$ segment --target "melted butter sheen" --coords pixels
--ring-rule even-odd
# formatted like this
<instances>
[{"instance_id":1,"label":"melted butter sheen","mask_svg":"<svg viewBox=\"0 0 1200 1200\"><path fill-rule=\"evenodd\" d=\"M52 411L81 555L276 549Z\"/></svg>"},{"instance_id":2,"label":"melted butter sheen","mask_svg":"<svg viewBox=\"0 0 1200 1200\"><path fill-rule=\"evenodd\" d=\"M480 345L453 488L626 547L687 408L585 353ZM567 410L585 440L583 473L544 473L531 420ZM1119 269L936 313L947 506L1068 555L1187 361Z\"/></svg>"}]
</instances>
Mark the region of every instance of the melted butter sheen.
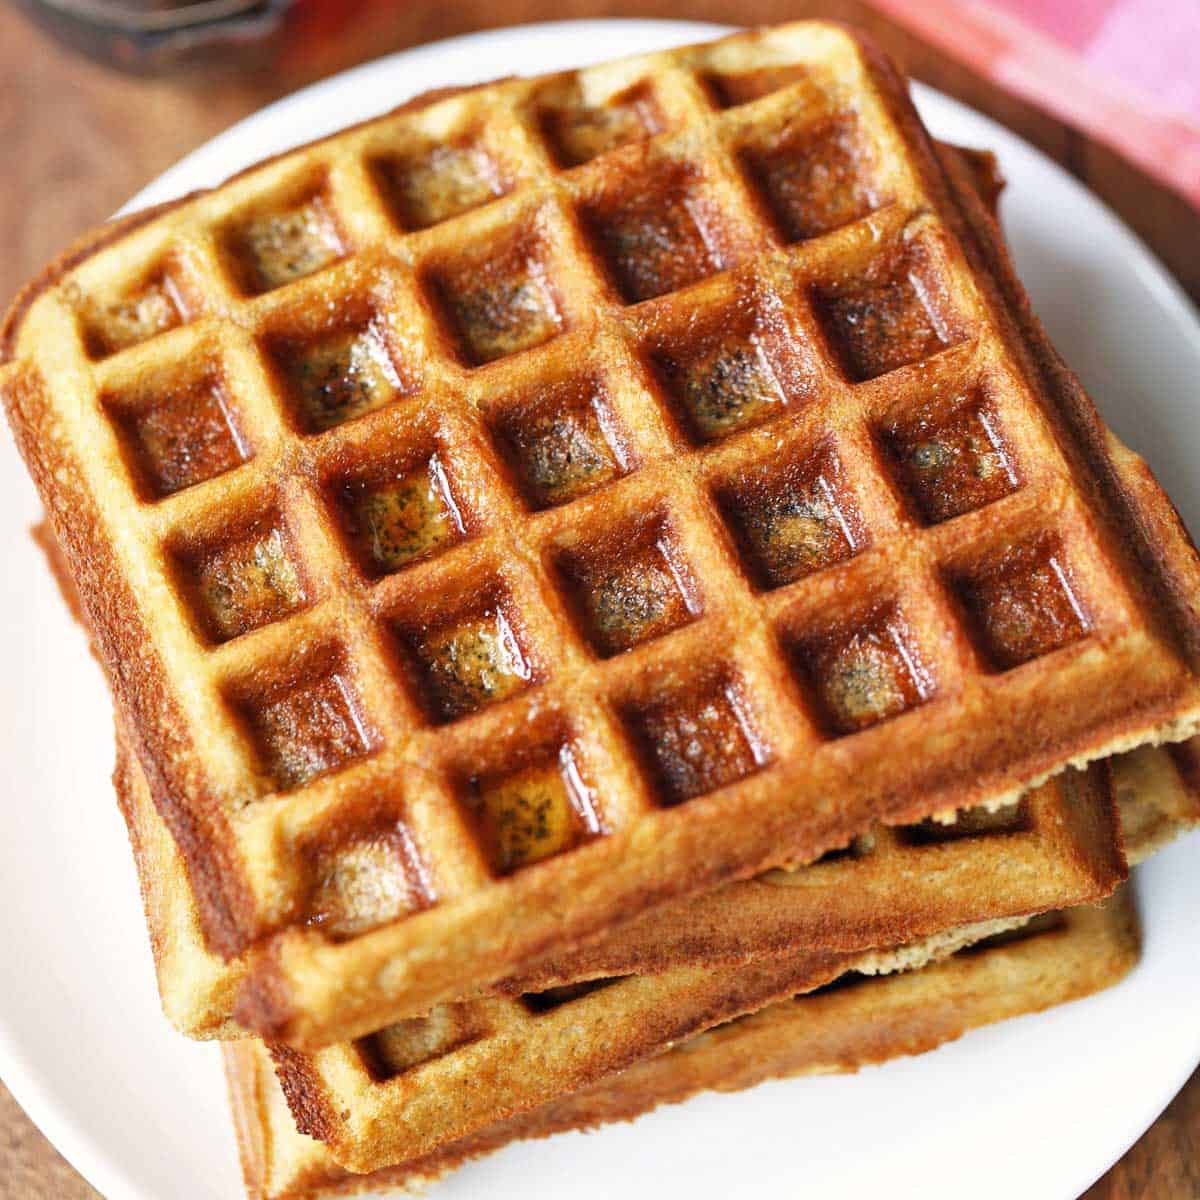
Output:
<instances>
[{"instance_id":1,"label":"melted butter sheen","mask_svg":"<svg viewBox=\"0 0 1200 1200\"><path fill-rule=\"evenodd\" d=\"M902 255L888 273L816 290L816 305L819 315L849 377L856 382L865 381L935 354L950 344L916 286L910 265Z\"/></svg>"},{"instance_id":2,"label":"melted butter sheen","mask_svg":"<svg viewBox=\"0 0 1200 1200\"><path fill-rule=\"evenodd\" d=\"M641 713L640 722L644 742L654 759L667 803L677 803L723 787L755 772L760 764L742 723L728 696L721 690L712 693L704 692L677 698L676 703Z\"/></svg>"},{"instance_id":3,"label":"melted butter sheen","mask_svg":"<svg viewBox=\"0 0 1200 1200\"><path fill-rule=\"evenodd\" d=\"M580 819L573 805L569 786L557 762L527 768L497 781L481 784L478 789L479 809L495 867L503 875L571 848L581 836Z\"/></svg>"},{"instance_id":4,"label":"melted butter sheen","mask_svg":"<svg viewBox=\"0 0 1200 1200\"><path fill-rule=\"evenodd\" d=\"M626 199L619 203L596 208L589 216L589 222L599 247L625 300L631 304L684 288L721 268L709 251L701 233L686 207L683 193L677 190L667 190Z\"/></svg>"},{"instance_id":5,"label":"melted butter sheen","mask_svg":"<svg viewBox=\"0 0 1200 1200\"><path fill-rule=\"evenodd\" d=\"M578 565L573 580L586 616L592 639L602 654L613 655L679 627L692 619L689 605L660 545L652 542L623 553L604 554L596 561Z\"/></svg>"},{"instance_id":6,"label":"melted butter sheen","mask_svg":"<svg viewBox=\"0 0 1200 1200\"><path fill-rule=\"evenodd\" d=\"M297 608L304 598L298 574L287 553L283 536L279 530L273 529L263 534L256 534L225 547L199 565L196 574L196 582L210 628L219 640L227 640L276 620Z\"/></svg>"},{"instance_id":7,"label":"melted butter sheen","mask_svg":"<svg viewBox=\"0 0 1200 1200\"><path fill-rule=\"evenodd\" d=\"M742 154L749 173L762 192L781 232L789 242L818 237L868 215L879 203L871 182L871 168L852 115L840 114L814 126L786 131L771 144L748 149Z\"/></svg>"},{"instance_id":8,"label":"melted butter sheen","mask_svg":"<svg viewBox=\"0 0 1200 1200\"><path fill-rule=\"evenodd\" d=\"M174 388L155 398L147 407L131 410L121 417L134 458L143 475L157 495L165 496L208 480L240 464L245 459L234 433L221 388L209 379Z\"/></svg>"},{"instance_id":9,"label":"melted butter sheen","mask_svg":"<svg viewBox=\"0 0 1200 1200\"><path fill-rule=\"evenodd\" d=\"M368 752L369 746L351 705L346 687L337 675L329 675L296 687L250 712L250 720L268 771L280 788L288 789L300 786L319 776L338 769Z\"/></svg>"},{"instance_id":10,"label":"melted butter sheen","mask_svg":"<svg viewBox=\"0 0 1200 1200\"><path fill-rule=\"evenodd\" d=\"M478 145L438 145L422 155L384 160L376 166L388 198L399 213L402 224L411 229L426 228L464 213L504 194L506 188L498 168L489 154Z\"/></svg>"},{"instance_id":11,"label":"melted butter sheen","mask_svg":"<svg viewBox=\"0 0 1200 1200\"><path fill-rule=\"evenodd\" d=\"M1049 548L1020 548L997 568L967 586L967 599L977 619L989 656L1000 669L1009 669L1063 647L1081 638L1088 632L1089 623L1067 580L1066 571L1058 555Z\"/></svg>"},{"instance_id":12,"label":"melted butter sheen","mask_svg":"<svg viewBox=\"0 0 1200 1200\"><path fill-rule=\"evenodd\" d=\"M447 499L442 481L434 468L428 464L393 483L352 494L349 502L359 550L366 563L374 573L389 573L428 556L457 540L462 535L462 527Z\"/></svg>"},{"instance_id":13,"label":"melted butter sheen","mask_svg":"<svg viewBox=\"0 0 1200 1200\"><path fill-rule=\"evenodd\" d=\"M924 420L911 429L893 432L890 436L893 451L906 486L926 520L937 523L984 506L1013 492L1018 486L1017 475L998 433L994 419L984 410L977 407L957 413L942 424Z\"/></svg>"},{"instance_id":14,"label":"melted butter sheen","mask_svg":"<svg viewBox=\"0 0 1200 1200\"><path fill-rule=\"evenodd\" d=\"M309 922L336 939L353 937L400 918L420 906L408 877L403 851L394 838L379 836L354 842L324 857L318 883L310 900Z\"/></svg>"},{"instance_id":15,"label":"melted butter sheen","mask_svg":"<svg viewBox=\"0 0 1200 1200\"><path fill-rule=\"evenodd\" d=\"M459 262L438 273L435 286L458 334L461 347L471 365L480 365L543 343L558 335L563 323L556 302L544 278L541 263L528 249L515 244L495 257L477 262Z\"/></svg>"},{"instance_id":16,"label":"melted butter sheen","mask_svg":"<svg viewBox=\"0 0 1200 1200\"><path fill-rule=\"evenodd\" d=\"M301 423L308 432L322 432L389 403L403 393L401 381L380 335L371 327L358 330L342 330L311 343L288 355L285 371L293 390L295 407Z\"/></svg>"},{"instance_id":17,"label":"melted butter sheen","mask_svg":"<svg viewBox=\"0 0 1200 1200\"><path fill-rule=\"evenodd\" d=\"M428 637L416 648L424 669L428 693L436 711L443 720L453 720L514 695L528 685L532 672L506 620L497 609L477 617L466 619Z\"/></svg>"},{"instance_id":18,"label":"melted butter sheen","mask_svg":"<svg viewBox=\"0 0 1200 1200\"><path fill-rule=\"evenodd\" d=\"M503 435L529 498L539 507L549 507L575 499L619 476L620 468L592 404L581 404L530 411L514 416L504 424Z\"/></svg>"},{"instance_id":19,"label":"melted butter sheen","mask_svg":"<svg viewBox=\"0 0 1200 1200\"><path fill-rule=\"evenodd\" d=\"M690 422L702 440L716 440L761 422L777 412L784 400L783 393L762 348L753 339L729 338L709 348L696 359L682 363L676 370L682 397Z\"/></svg>"},{"instance_id":20,"label":"melted butter sheen","mask_svg":"<svg viewBox=\"0 0 1200 1200\"><path fill-rule=\"evenodd\" d=\"M829 732L835 736L852 734L896 716L922 703L930 694L929 680L921 676L898 619L883 613L857 628L836 632L801 651L801 661L816 692Z\"/></svg>"},{"instance_id":21,"label":"melted butter sheen","mask_svg":"<svg viewBox=\"0 0 1200 1200\"><path fill-rule=\"evenodd\" d=\"M242 227L236 239L236 252L247 289L253 292L265 292L298 280L338 260L343 254L343 248L328 216L319 201L313 200L284 211L268 213L253 218Z\"/></svg>"}]
</instances>

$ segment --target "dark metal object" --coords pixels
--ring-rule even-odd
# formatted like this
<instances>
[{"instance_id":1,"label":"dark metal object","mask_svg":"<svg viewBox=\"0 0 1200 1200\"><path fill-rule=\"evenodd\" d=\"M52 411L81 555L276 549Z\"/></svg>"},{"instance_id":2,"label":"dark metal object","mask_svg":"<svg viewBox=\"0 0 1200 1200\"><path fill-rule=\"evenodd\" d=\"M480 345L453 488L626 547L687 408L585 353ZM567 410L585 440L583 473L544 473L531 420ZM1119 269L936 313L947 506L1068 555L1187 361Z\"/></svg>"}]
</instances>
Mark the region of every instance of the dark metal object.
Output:
<instances>
[{"instance_id":1,"label":"dark metal object","mask_svg":"<svg viewBox=\"0 0 1200 1200\"><path fill-rule=\"evenodd\" d=\"M191 65L209 65L218 61L225 65L262 60L282 30L287 11L295 0L15 0L41 26L86 56L130 72L149 73Z\"/></svg>"}]
</instances>

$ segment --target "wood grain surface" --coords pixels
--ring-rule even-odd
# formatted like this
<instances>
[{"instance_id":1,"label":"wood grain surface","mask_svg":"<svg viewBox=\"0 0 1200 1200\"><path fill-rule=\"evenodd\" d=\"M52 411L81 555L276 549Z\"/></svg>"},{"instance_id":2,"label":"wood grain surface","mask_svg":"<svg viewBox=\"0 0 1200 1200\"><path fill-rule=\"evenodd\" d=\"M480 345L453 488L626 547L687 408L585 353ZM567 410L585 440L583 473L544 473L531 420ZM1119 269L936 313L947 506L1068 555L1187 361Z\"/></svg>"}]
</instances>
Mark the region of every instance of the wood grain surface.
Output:
<instances>
[{"instance_id":1,"label":"wood grain surface","mask_svg":"<svg viewBox=\"0 0 1200 1200\"><path fill-rule=\"evenodd\" d=\"M986 82L884 19L859 0L521 0L456 0L455 4L421 1L348 0L312 7L315 37L291 46L270 70L153 80L124 77L61 49L0 0L0 150L6 176L0 190L0 306L71 238L98 222L180 156L246 114L295 88L347 65L394 49L480 28L559 18L606 16L683 17L737 23L767 23L806 16L840 17L868 27L910 73L1006 123L1069 168L1120 213L1170 266L1194 298L1200 298L1200 219L1181 197L1154 183L1112 151ZM1166 1112L1119 1164L1086 1193L1086 1200L1200 1200L1200 1077L1198 1072ZM83 1200L97 1195L55 1152L0 1085L0 1197L4 1200ZM520 63L502 63L496 74L520 71Z\"/></svg>"}]
</instances>

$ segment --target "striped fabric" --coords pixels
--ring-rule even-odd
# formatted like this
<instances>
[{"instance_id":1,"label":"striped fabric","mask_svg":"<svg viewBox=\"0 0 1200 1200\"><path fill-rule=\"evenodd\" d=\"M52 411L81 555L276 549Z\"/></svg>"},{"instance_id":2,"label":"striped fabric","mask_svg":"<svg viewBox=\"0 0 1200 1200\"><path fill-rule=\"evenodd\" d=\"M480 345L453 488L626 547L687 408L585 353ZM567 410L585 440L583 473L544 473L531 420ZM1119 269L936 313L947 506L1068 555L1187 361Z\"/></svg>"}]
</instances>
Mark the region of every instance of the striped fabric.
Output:
<instances>
[{"instance_id":1,"label":"striped fabric","mask_svg":"<svg viewBox=\"0 0 1200 1200\"><path fill-rule=\"evenodd\" d=\"M877 8L1009 89L1113 147L1200 206L1200 0L872 0Z\"/></svg>"}]
</instances>

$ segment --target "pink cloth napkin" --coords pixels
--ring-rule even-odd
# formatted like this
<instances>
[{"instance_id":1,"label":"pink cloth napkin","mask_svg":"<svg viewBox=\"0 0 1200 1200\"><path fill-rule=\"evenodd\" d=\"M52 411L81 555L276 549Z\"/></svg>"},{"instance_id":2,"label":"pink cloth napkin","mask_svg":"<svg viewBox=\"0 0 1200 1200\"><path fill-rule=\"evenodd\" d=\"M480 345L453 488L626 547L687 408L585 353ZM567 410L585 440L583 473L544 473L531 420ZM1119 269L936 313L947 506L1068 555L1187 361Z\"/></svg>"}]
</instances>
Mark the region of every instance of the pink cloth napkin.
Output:
<instances>
[{"instance_id":1,"label":"pink cloth napkin","mask_svg":"<svg viewBox=\"0 0 1200 1200\"><path fill-rule=\"evenodd\" d=\"M1123 153L1150 174L1175 188L1200 209L1200 0L873 0L874 6L1004 86Z\"/></svg>"}]
</instances>

